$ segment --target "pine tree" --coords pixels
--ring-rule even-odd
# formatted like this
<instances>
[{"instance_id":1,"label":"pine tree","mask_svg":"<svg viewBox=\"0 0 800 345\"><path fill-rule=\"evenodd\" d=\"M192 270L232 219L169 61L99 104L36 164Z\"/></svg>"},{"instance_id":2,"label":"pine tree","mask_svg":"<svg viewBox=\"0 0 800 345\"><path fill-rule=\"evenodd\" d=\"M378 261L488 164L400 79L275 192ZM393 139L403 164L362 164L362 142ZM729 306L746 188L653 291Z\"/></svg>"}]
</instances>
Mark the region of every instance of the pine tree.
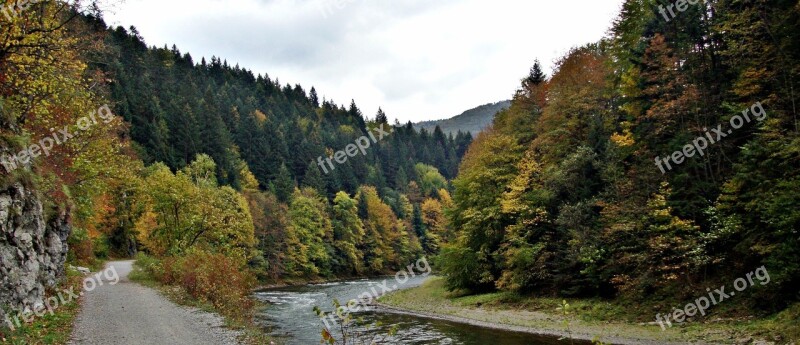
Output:
<instances>
[{"instance_id":1,"label":"pine tree","mask_svg":"<svg viewBox=\"0 0 800 345\"><path fill-rule=\"evenodd\" d=\"M295 183L288 169L285 164L282 164L278 173L277 178L273 182L272 186L273 192L278 198L281 202L286 203L290 202L295 189Z\"/></svg>"},{"instance_id":2,"label":"pine tree","mask_svg":"<svg viewBox=\"0 0 800 345\"><path fill-rule=\"evenodd\" d=\"M313 86L310 91L309 99L311 103L311 105L315 108L319 108L320 105L319 100L316 89Z\"/></svg>"},{"instance_id":3,"label":"pine tree","mask_svg":"<svg viewBox=\"0 0 800 345\"><path fill-rule=\"evenodd\" d=\"M382 109L380 107L376 115L375 122L379 125L384 124L388 124L388 118L384 111Z\"/></svg>"},{"instance_id":4,"label":"pine tree","mask_svg":"<svg viewBox=\"0 0 800 345\"><path fill-rule=\"evenodd\" d=\"M546 81L546 76L542 70L541 65L538 59L537 59L532 67L531 67L529 75L523 80L522 86L526 89L530 89L543 83Z\"/></svg>"},{"instance_id":5,"label":"pine tree","mask_svg":"<svg viewBox=\"0 0 800 345\"><path fill-rule=\"evenodd\" d=\"M326 185L319 168L318 165L313 162L312 161L307 168L305 176L303 180L303 186L312 188L322 194L326 194Z\"/></svg>"}]
</instances>

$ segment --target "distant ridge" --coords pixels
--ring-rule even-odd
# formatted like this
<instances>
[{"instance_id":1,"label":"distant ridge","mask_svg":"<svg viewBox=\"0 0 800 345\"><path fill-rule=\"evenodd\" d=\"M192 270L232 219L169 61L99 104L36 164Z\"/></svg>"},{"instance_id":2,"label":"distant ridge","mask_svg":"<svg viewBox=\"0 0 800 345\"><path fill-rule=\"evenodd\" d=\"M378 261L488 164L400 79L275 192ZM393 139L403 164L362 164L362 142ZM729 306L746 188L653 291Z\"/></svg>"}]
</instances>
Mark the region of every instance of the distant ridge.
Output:
<instances>
[{"instance_id":1,"label":"distant ridge","mask_svg":"<svg viewBox=\"0 0 800 345\"><path fill-rule=\"evenodd\" d=\"M447 136L451 133L455 135L458 131L469 132L474 136L488 127L492 122L496 114L510 106L511 101L502 101L495 103L491 103L468 110L459 115L449 119L441 120L427 121L414 124L414 128L418 131L424 128L429 132L434 130L438 124Z\"/></svg>"}]
</instances>

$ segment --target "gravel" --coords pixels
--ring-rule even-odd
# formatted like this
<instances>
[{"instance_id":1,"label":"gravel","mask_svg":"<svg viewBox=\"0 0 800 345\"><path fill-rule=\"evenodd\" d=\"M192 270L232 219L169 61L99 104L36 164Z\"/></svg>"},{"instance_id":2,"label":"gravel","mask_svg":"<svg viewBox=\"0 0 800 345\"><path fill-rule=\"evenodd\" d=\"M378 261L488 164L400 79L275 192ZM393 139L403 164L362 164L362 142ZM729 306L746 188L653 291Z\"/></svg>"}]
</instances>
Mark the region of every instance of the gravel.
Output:
<instances>
[{"instance_id":1,"label":"gravel","mask_svg":"<svg viewBox=\"0 0 800 345\"><path fill-rule=\"evenodd\" d=\"M133 261L110 262L106 269L114 268L120 277L119 282L114 285L109 284L115 280L101 279L105 282L92 291L83 293L83 305L75 325L71 340L68 344L88 344L92 345L121 344L147 344L194 345L241 344L237 339L241 333L226 329L223 317L193 308L179 306L171 302L156 291L129 281L127 277L132 269Z\"/></svg>"}]
</instances>

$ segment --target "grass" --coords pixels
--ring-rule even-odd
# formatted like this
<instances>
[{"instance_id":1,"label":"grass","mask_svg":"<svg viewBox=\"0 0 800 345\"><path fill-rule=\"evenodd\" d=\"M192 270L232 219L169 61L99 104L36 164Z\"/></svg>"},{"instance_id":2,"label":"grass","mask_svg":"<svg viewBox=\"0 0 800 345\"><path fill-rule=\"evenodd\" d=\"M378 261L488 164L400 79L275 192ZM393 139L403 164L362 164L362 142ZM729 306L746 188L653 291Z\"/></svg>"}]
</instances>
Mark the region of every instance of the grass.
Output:
<instances>
[{"instance_id":1,"label":"grass","mask_svg":"<svg viewBox=\"0 0 800 345\"><path fill-rule=\"evenodd\" d=\"M55 309L52 316L49 312L40 318L37 317L31 324L25 324L13 331L6 329L0 329L0 342L9 344L20 345L25 344L36 345L43 344L47 345L54 344L65 344L69 341L73 328L74 322L80 310L80 305L79 301L71 301L69 304L62 305ZM68 270L68 276L66 282L60 289L68 289L73 286L74 291L81 291L82 287L83 276L79 273ZM0 314L0 318L4 317Z\"/></svg>"},{"instance_id":2,"label":"grass","mask_svg":"<svg viewBox=\"0 0 800 345\"><path fill-rule=\"evenodd\" d=\"M770 338L779 343L800 342L800 303L797 303L778 314L770 317L757 320L742 327L749 333L759 337Z\"/></svg>"},{"instance_id":3,"label":"grass","mask_svg":"<svg viewBox=\"0 0 800 345\"><path fill-rule=\"evenodd\" d=\"M655 310L669 311L669 308L658 308L663 302L644 303L621 300L610 301L598 299L569 300L571 315L568 319L572 332L578 334L597 335L602 340L616 337L649 340L660 342L672 341L677 342L693 341L720 342L743 341L749 339L768 339L779 344L788 344L799 339L800 328L797 321L800 317L800 303L773 317L751 320L745 319L711 322L686 322L663 331L655 322ZM556 311L564 300L557 298L530 297L508 292L500 292L477 295L469 295L462 291L450 292L445 289L442 278L434 278L417 288L395 292L383 297L380 301L387 305L413 311L457 317L503 325L520 326L538 330L563 331L565 318Z\"/></svg>"},{"instance_id":4,"label":"grass","mask_svg":"<svg viewBox=\"0 0 800 345\"><path fill-rule=\"evenodd\" d=\"M153 258L140 256L134 266L133 270L129 275L130 280L159 291L167 298L177 304L195 308L202 310L206 312L213 313L223 316L227 328L242 332L243 336L239 340L246 344L258 345L263 344L274 344L274 340L265 333L263 329L259 327L250 319L244 320L237 318L231 317L217 308L211 303L194 298L182 288L178 286L166 285L157 280L148 270L143 268L143 266L154 265Z\"/></svg>"}]
</instances>

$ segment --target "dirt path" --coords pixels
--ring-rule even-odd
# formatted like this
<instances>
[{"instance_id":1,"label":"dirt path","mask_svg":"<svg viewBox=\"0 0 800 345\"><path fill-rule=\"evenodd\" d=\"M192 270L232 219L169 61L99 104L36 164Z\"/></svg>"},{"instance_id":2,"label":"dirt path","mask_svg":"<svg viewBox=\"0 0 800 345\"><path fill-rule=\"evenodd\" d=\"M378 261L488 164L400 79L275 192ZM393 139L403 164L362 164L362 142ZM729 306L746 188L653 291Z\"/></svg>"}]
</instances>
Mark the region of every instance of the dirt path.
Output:
<instances>
[{"instance_id":1,"label":"dirt path","mask_svg":"<svg viewBox=\"0 0 800 345\"><path fill-rule=\"evenodd\" d=\"M224 322L221 317L191 308L179 306L169 301L154 290L129 281L128 276L132 269L133 261L110 262L106 268L107 275L101 275L103 283L90 292L85 292L82 308L75 325L70 344L146 344L195 345L238 344L237 333L224 328ZM118 275L118 283L112 284L116 279ZM109 274L114 271L118 274Z\"/></svg>"}]
</instances>

